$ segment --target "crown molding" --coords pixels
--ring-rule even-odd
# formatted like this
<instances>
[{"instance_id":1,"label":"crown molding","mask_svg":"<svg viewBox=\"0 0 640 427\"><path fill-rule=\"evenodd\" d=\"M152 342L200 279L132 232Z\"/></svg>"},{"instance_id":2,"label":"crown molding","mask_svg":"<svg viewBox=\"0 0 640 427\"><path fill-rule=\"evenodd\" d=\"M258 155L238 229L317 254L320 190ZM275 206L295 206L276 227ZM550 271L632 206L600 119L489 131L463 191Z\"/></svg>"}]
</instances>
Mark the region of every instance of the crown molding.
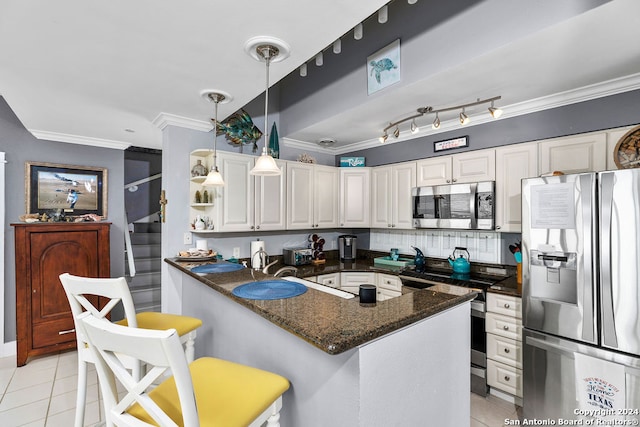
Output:
<instances>
[{"instance_id":1,"label":"crown molding","mask_svg":"<svg viewBox=\"0 0 640 427\"><path fill-rule=\"evenodd\" d=\"M152 121L153 125L157 126L160 130L164 130L168 125L208 132L212 130L213 126L210 122L198 120L190 118L162 112Z\"/></svg>"},{"instance_id":2,"label":"crown molding","mask_svg":"<svg viewBox=\"0 0 640 427\"><path fill-rule=\"evenodd\" d=\"M280 144L285 147L294 148L307 151L311 151L319 153L330 154L332 155L336 153L336 149L331 147L323 147L317 144L293 139L284 137L280 137Z\"/></svg>"},{"instance_id":3,"label":"crown molding","mask_svg":"<svg viewBox=\"0 0 640 427\"><path fill-rule=\"evenodd\" d=\"M123 150L131 146L131 143L120 141L97 138L85 136L75 135L53 132L30 129L28 129L31 134L38 139L69 143L81 145L86 145L98 147Z\"/></svg>"}]
</instances>

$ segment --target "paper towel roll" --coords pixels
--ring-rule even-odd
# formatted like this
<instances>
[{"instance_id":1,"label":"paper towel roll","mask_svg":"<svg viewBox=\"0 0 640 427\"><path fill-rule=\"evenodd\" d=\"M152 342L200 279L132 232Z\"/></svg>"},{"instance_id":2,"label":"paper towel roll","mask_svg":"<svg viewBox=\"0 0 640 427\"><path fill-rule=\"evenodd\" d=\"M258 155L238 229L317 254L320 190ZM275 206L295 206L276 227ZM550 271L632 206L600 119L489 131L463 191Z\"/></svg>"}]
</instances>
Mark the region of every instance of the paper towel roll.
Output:
<instances>
[{"instance_id":1,"label":"paper towel roll","mask_svg":"<svg viewBox=\"0 0 640 427\"><path fill-rule=\"evenodd\" d=\"M251 247L250 251L251 255L251 266L255 269L260 269L264 268L263 260L265 259L263 254L259 253L260 250L265 251L265 242L258 240L256 241L252 241L250 247Z\"/></svg>"},{"instance_id":2,"label":"paper towel roll","mask_svg":"<svg viewBox=\"0 0 640 427\"><path fill-rule=\"evenodd\" d=\"M207 251L208 249L207 240L201 239L196 241L196 247L197 249Z\"/></svg>"}]
</instances>

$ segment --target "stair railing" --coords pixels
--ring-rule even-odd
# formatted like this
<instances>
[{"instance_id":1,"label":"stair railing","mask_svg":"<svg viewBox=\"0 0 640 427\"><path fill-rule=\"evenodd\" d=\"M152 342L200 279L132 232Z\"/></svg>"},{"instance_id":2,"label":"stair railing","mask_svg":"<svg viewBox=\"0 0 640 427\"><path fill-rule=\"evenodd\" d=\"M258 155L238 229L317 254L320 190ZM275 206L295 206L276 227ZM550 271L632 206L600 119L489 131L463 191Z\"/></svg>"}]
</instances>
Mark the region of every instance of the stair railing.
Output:
<instances>
[{"instance_id":1,"label":"stair railing","mask_svg":"<svg viewBox=\"0 0 640 427\"><path fill-rule=\"evenodd\" d=\"M124 230L125 248L127 255L127 260L129 268L129 277L135 277L136 271L133 251L128 224L127 215L125 211L124 220L125 223L123 228Z\"/></svg>"}]
</instances>

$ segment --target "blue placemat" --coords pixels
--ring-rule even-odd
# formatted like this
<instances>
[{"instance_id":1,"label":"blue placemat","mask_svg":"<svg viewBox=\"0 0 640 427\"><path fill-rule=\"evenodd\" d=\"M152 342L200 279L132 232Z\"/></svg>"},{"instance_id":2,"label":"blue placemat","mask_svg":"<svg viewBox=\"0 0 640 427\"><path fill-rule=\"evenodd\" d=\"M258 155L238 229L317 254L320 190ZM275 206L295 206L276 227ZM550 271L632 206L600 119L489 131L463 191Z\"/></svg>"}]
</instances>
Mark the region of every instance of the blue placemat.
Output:
<instances>
[{"instance_id":1,"label":"blue placemat","mask_svg":"<svg viewBox=\"0 0 640 427\"><path fill-rule=\"evenodd\" d=\"M191 271L195 273L199 273L203 274L210 273L219 273L230 272L238 270L245 268L242 264L224 263L214 263L212 264L200 265L192 268Z\"/></svg>"},{"instance_id":2,"label":"blue placemat","mask_svg":"<svg viewBox=\"0 0 640 427\"><path fill-rule=\"evenodd\" d=\"M299 283L283 280L266 280L262 281L252 282L238 286L232 292L234 295L242 298L258 300L271 300L288 298L300 295L307 291L307 287Z\"/></svg>"}]
</instances>

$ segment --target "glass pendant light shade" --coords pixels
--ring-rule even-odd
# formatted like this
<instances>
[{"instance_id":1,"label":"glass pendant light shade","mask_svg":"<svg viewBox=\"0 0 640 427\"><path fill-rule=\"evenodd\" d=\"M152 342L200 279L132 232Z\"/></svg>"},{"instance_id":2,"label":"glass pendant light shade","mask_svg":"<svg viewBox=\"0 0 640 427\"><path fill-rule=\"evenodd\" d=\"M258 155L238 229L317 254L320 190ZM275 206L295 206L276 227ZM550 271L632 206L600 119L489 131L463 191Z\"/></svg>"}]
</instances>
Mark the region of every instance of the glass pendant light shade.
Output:
<instances>
[{"instance_id":1,"label":"glass pendant light shade","mask_svg":"<svg viewBox=\"0 0 640 427\"><path fill-rule=\"evenodd\" d=\"M255 165L250 172L251 175L268 176L277 176L282 174L281 170L276 163L275 159L269 155L265 146L261 155L257 159Z\"/></svg>"},{"instance_id":2,"label":"glass pendant light shade","mask_svg":"<svg viewBox=\"0 0 640 427\"><path fill-rule=\"evenodd\" d=\"M219 172L217 167L211 169L202 185L205 186L225 186L224 181L220 172Z\"/></svg>"},{"instance_id":3,"label":"glass pendant light shade","mask_svg":"<svg viewBox=\"0 0 640 427\"><path fill-rule=\"evenodd\" d=\"M268 154L268 143L269 139L268 130L268 112L269 90L269 67L271 62L280 60L288 57L289 47L284 42L270 37L264 38L259 37L251 39L246 43L245 48L255 59L265 62L265 74L266 78L265 91L264 137L264 145L262 153L256 160L254 167L249 171L250 175L265 176L277 176L282 174L281 170L277 165L273 157Z\"/></svg>"}]
</instances>

